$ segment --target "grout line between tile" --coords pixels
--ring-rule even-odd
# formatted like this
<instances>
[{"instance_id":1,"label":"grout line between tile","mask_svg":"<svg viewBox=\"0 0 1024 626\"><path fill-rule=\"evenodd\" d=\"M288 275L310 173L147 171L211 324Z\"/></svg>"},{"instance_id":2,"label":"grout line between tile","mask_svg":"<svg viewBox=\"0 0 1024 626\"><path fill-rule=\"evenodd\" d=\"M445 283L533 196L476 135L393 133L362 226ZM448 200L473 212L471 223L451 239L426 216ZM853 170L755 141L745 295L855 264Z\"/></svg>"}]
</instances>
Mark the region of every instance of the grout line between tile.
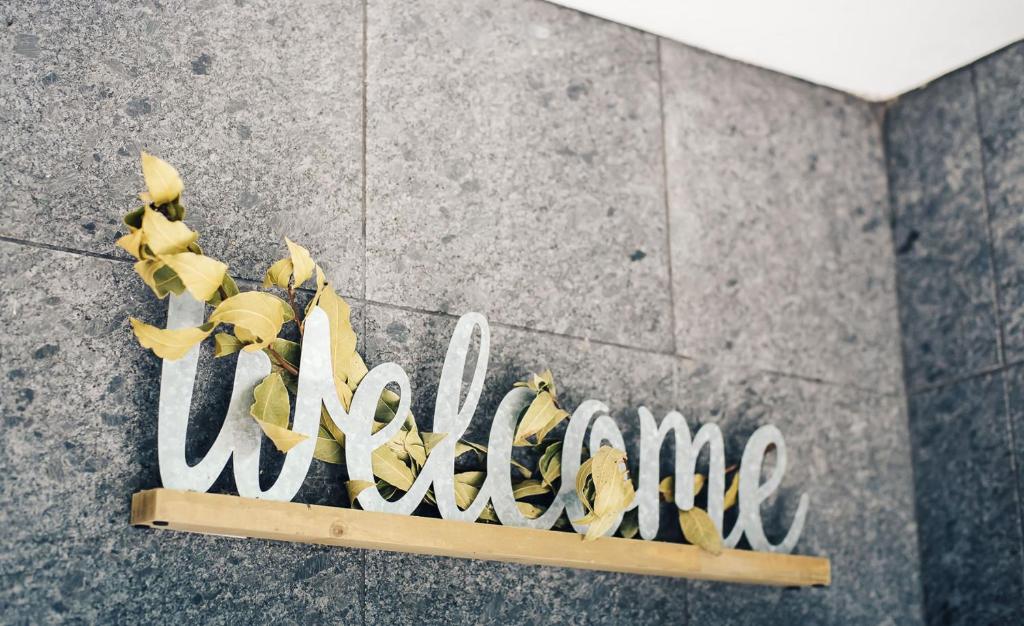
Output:
<instances>
[{"instance_id":1,"label":"grout line between tile","mask_svg":"<svg viewBox=\"0 0 1024 626\"><path fill-rule=\"evenodd\" d=\"M668 185L667 144L668 139L665 120L663 64L662 59L662 37L655 37L658 84L660 136L661 142L662 182L663 201L665 216L665 231L668 279L668 288L670 300L671 342L673 354L678 351L677 336L678 330L677 326L674 286L671 222Z\"/></svg>"},{"instance_id":2,"label":"grout line between tile","mask_svg":"<svg viewBox=\"0 0 1024 626\"><path fill-rule=\"evenodd\" d=\"M636 353L662 357L670 357L677 360L687 360L715 366L714 362L692 356L646 348L581 336L534 328L498 321L490 320L492 326L543 336L586 342L591 344L625 350ZM818 378L797 373L788 372L755 366L744 367L740 366L719 365L726 370L740 370L800 380L811 383L855 390L882 396L891 396L894 392L882 389L871 389L852 384ZM0 235L0 241L31 247L96 258L127 264L131 264L132 260L97 253L19 239ZM459 315L378 301L343 293L340 296L353 303L375 306L391 310L408 312L451 319L459 319ZM235 280L258 284L259 281L238 276ZM310 288L300 288L301 293L314 293Z\"/></svg>"},{"instance_id":3,"label":"grout line between tile","mask_svg":"<svg viewBox=\"0 0 1024 626\"><path fill-rule=\"evenodd\" d=\"M977 74L976 65L972 65L969 71L974 107L976 128L981 168L983 197L993 293L997 335L999 361L1007 368L1007 364L1003 318L1002 297L999 280L998 262L995 251L995 240L992 223L992 211L988 172L988 163L983 140L983 127L980 109L980 98L977 86ZM1007 431L1011 453L1010 458L1018 511L1018 536L1021 542L1021 549L1024 553L1024 506L1020 467L1022 459L1018 458L1018 446L1010 400L1008 375L1004 374L1002 378L1003 394ZM1024 573L1024 560L1021 561L1022 571Z\"/></svg>"},{"instance_id":4,"label":"grout line between tile","mask_svg":"<svg viewBox=\"0 0 1024 626\"><path fill-rule=\"evenodd\" d=\"M368 15L367 0L363 0L362 5L362 84L361 88L362 108L361 133L362 137L361 185L362 189L361 202L363 262L362 269L362 297L365 298L367 293L367 265L368 261L367 248L367 207L368 203L367 194L367 122L368 99L367 95L368 59Z\"/></svg>"}]
</instances>

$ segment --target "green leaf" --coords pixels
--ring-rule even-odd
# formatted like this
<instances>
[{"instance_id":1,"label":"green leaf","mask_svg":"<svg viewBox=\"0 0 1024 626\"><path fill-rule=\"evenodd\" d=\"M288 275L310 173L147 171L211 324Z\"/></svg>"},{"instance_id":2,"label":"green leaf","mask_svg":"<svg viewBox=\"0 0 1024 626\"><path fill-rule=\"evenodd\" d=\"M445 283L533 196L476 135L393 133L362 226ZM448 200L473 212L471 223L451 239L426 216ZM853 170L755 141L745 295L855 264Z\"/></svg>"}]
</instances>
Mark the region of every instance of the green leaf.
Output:
<instances>
[{"instance_id":1,"label":"green leaf","mask_svg":"<svg viewBox=\"0 0 1024 626\"><path fill-rule=\"evenodd\" d=\"M207 337L212 331L215 326L213 321L198 327L178 329L162 329L146 324L135 318L130 318L134 333L142 346L151 350L159 357L169 360L176 360L183 357L197 344Z\"/></svg>"},{"instance_id":2,"label":"green leaf","mask_svg":"<svg viewBox=\"0 0 1024 626\"><path fill-rule=\"evenodd\" d=\"M623 537L629 539L636 537L639 530L638 509L635 508L625 513L617 532Z\"/></svg>"},{"instance_id":3,"label":"green leaf","mask_svg":"<svg viewBox=\"0 0 1024 626\"><path fill-rule=\"evenodd\" d=\"M189 252L181 252L174 254L161 255L159 258L176 273L190 293L199 301L207 301L216 293L222 284L226 275L227 265L208 257Z\"/></svg>"},{"instance_id":4,"label":"green leaf","mask_svg":"<svg viewBox=\"0 0 1024 626\"><path fill-rule=\"evenodd\" d=\"M695 507L691 510L679 510L679 521L682 532L687 541L715 555L722 554L722 541L717 529L710 517L703 509Z\"/></svg>"}]
</instances>

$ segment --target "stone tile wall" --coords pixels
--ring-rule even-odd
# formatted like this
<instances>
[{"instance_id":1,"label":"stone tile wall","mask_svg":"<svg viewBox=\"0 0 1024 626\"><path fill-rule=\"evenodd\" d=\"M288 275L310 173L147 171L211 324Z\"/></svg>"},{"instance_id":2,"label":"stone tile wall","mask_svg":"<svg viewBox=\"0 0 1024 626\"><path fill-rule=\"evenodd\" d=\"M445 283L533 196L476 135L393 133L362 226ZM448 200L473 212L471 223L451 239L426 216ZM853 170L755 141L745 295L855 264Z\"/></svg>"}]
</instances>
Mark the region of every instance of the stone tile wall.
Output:
<instances>
[{"instance_id":1,"label":"stone tile wall","mask_svg":"<svg viewBox=\"0 0 1024 626\"><path fill-rule=\"evenodd\" d=\"M1024 88L1024 44L1018 43L900 99L888 109L886 123L902 338L914 458L923 586L927 620L937 624L1011 623L1024 612L1024 570L1021 501L1024 423L1024 350Z\"/></svg>"},{"instance_id":2,"label":"stone tile wall","mask_svg":"<svg viewBox=\"0 0 1024 626\"><path fill-rule=\"evenodd\" d=\"M910 446L905 404L880 109L855 99L536 0L409 3L394 1L64 4L30 0L0 7L0 122L6 131L0 145L0 291L3 434L0 448L0 614L10 623L205 621L463 623L489 620L524 623L918 623L922 620ZM352 303L368 363L396 360L411 374L418 416L430 416L439 365L458 314L479 309L492 323L492 358L478 429L514 380L539 367L553 367L571 408L587 397L608 401L630 441L636 438L635 406L682 410L694 423L721 422L733 457L756 425L777 422L786 434L792 460L783 491L765 514L770 533L788 526L799 492L811 494L811 511L800 552L832 556L835 585L828 589L784 590L161 533L127 527L129 495L159 484L155 449L159 362L133 342L127 316L162 324L165 310L133 276L128 258L114 248L121 215L140 187L136 152L148 149L180 167L190 216L206 250L230 263L236 276L252 281L283 252L283 235L306 244ZM197 455L223 419L230 365L204 354L195 410ZM300 500L340 504L339 473L316 464ZM1011 255L1013 211L1002 223ZM1009 165L1004 194L1013 197Z\"/></svg>"}]
</instances>

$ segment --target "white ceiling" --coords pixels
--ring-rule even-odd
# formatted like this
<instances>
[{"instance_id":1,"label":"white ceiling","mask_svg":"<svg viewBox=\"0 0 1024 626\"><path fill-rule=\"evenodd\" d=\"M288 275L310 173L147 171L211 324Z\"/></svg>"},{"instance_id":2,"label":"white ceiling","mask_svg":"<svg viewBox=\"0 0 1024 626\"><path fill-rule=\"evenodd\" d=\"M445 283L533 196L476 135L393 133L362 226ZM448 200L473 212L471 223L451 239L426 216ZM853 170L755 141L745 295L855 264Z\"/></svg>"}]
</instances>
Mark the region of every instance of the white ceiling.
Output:
<instances>
[{"instance_id":1,"label":"white ceiling","mask_svg":"<svg viewBox=\"0 0 1024 626\"><path fill-rule=\"evenodd\" d=\"M1024 37L1024 0L551 0L556 3L669 38L734 59L764 67L876 101L889 100Z\"/></svg>"}]
</instances>

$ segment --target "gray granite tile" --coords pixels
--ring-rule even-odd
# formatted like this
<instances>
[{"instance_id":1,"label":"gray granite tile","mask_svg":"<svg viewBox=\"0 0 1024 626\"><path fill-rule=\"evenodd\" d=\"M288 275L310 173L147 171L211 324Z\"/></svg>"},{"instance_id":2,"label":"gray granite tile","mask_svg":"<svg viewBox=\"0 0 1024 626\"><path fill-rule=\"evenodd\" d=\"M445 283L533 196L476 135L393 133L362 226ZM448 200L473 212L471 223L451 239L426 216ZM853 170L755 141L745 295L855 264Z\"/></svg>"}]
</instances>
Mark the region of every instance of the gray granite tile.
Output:
<instances>
[{"instance_id":1,"label":"gray granite tile","mask_svg":"<svg viewBox=\"0 0 1024 626\"><path fill-rule=\"evenodd\" d=\"M1024 529L1024 365L1016 365L1006 369L1003 374L1006 387L1006 403L1010 421L1010 436L1008 440L1011 448L1017 473L1016 482L1017 497L1021 524ZM1024 556L1024 545L1021 551Z\"/></svg>"},{"instance_id":2,"label":"gray granite tile","mask_svg":"<svg viewBox=\"0 0 1024 626\"><path fill-rule=\"evenodd\" d=\"M769 422L779 427L786 441L790 462L779 494L764 507L765 528L770 540L779 541L789 527L801 492L809 494L810 504L805 529L795 552L831 558L833 584L828 588L787 589L696 583L690 588L688 602L692 621L719 624L905 624L922 622L913 486L907 420L899 398L761 373L684 363L678 376L677 404L692 422L717 422L725 432L727 461L739 460L750 432Z\"/></svg>"},{"instance_id":3,"label":"gray granite tile","mask_svg":"<svg viewBox=\"0 0 1024 626\"><path fill-rule=\"evenodd\" d=\"M900 291L900 315L907 384L913 388L973 373L998 364L998 332L995 312L990 245L988 240L980 144L977 132L977 114L969 71L961 70L901 99L888 110L886 122L894 230Z\"/></svg>"},{"instance_id":4,"label":"gray granite tile","mask_svg":"<svg viewBox=\"0 0 1024 626\"><path fill-rule=\"evenodd\" d=\"M1000 310L1006 360L1012 362L1024 359L1024 107L1020 106L1024 98L1024 41L997 53L976 64L973 69L976 87L993 243L994 262L1000 293Z\"/></svg>"},{"instance_id":5,"label":"gray granite tile","mask_svg":"<svg viewBox=\"0 0 1024 626\"><path fill-rule=\"evenodd\" d=\"M374 623L385 620L401 623L473 623L485 619L498 623L685 623L685 581L539 567L371 552L367 553L367 622ZM673 389L674 358L670 357L493 325L487 383L469 437L485 443L495 408L504 394L527 373L549 367L553 370L561 399L570 410L589 397L607 402L632 452L638 435L634 409L641 403L660 413L668 409ZM429 428L438 377L455 319L445 315L429 315L368 304L366 340L368 364L395 361L409 373L414 393L414 411L422 426Z\"/></svg>"},{"instance_id":6,"label":"gray granite tile","mask_svg":"<svg viewBox=\"0 0 1024 626\"><path fill-rule=\"evenodd\" d=\"M5 137L0 146L0 234L100 253L112 253L123 213L134 207L136 193L143 188L138 162L139 149L148 150L176 165L183 176L190 223L202 233L206 252L230 262L239 277L258 278L283 249L283 235L307 245L346 294L362 292L361 148L362 9L359 0L318 0L293 6L269 1L203 4L185 2L62 4L34 1L11 3L3 12L10 25L0 29L0 120Z\"/></svg>"},{"instance_id":7,"label":"gray granite tile","mask_svg":"<svg viewBox=\"0 0 1024 626\"><path fill-rule=\"evenodd\" d=\"M368 4L367 149L367 298L376 301L456 314L475 309L510 324L666 351L672 350L655 38L637 31L535 0L503 3L445 0L425 5L391 0Z\"/></svg>"},{"instance_id":8,"label":"gray granite tile","mask_svg":"<svg viewBox=\"0 0 1024 626\"><path fill-rule=\"evenodd\" d=\"M1018 497L1012 471L1013 463L1002 373L976 377L909 397L913 438L917 505L921 550L921 568L927 617L931 623L951 624L1012 623L1024 610L1024 567Z\"/></svg>"},{"instance_id":9,"label":"gray granite tile","mask_svg":"<svg viewBox=\"0 0 1024 626\"><path fill-rule=\"evenodd\" d=\"M887 222L886 182L879 124L871 105L829 90L667 41L661 47L677 349L680 354L721 364L746 365L875 389L894 390L901 376L891 240Z\"/></svg>"},{"instance_id":10,"label":"gray granite tile","mask_svg":"<svg viewBox=\"0 0 1024 626\"><path fill-rule=\"evenodd\" d=\"M361 619L362 556L354 551L259 541L241 541L129 528L130 497L135 491L160 485L155 444L160 362L136 344L126 319L131 315L162 325L166 304L155 300L126 263L0 242L0 316L6 329L0 340L3 436L0 440L0 550L0 607L5 623L81 622L86 623L225 622L306 622L314 618L353 622ZM216 363L205 353L193 411L197 454L212 440L224 415L233 363L230 358ZM311 483L329 480L316 469ZM303 496L308 501L320 501L321 495Z\"/></svg>"}]
</instances>

